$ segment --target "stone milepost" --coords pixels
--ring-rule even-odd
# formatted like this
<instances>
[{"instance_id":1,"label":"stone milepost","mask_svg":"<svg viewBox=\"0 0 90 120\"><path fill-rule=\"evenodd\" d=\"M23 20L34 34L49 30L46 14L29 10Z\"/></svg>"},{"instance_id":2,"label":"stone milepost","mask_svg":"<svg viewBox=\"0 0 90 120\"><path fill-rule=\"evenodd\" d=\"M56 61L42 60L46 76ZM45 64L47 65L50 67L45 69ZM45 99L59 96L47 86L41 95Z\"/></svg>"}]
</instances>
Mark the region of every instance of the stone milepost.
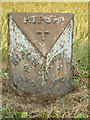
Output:
<instances>
[{"instance_id":1,"label":"stone milepost","mask_svg":"<svg viewBox=\"0 0 90 120\"><path fill-rule=\"evenodd\" d=\"M71 13L34 13L12 12L8 14L8 24L9 32L8 49L8 53L9 73L9 85L16 91L21 95L26 92L27 93L36 95L45 96L44 97L52 95L52 96L64 94L70 90L71 80L71 70L72 50L73 30L73 25L74 15Z\"/></svg>"}]
</instances>

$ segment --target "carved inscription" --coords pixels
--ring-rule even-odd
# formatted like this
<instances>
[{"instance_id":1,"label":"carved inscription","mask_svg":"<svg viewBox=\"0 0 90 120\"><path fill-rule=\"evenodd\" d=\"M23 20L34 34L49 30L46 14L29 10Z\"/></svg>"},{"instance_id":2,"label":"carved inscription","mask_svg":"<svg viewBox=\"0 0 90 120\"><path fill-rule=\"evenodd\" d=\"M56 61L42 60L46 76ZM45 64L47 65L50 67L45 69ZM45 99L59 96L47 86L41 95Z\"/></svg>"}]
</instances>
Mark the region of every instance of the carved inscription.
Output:
<instances>
[{"instance_id":1,"label":"carved inscription","mask_svg":"<svg viewBox=\"0 0 90 120\"><path fill-rule=\"evenodd\" d=\"M26 53L23 51L21 51L21 58L20 55L16 54L16 56L14 56L11 60L15 66L22 60L20 59L24 59L26 57L27 60L31 62L34 67L35 67L40 63L35 59L37 58L32 58L31 53L24 54ZM27 72L29 72L29 69L27 65L24 65L24 70Z\"/></svg>"},{"instance_id":2,"label":"carved inscription","mask_svg":"<svg viewBox=\"0 0 90 120\"><path fill-rule=\"evenodd\" d=\"M58 77L53 83L54 85L59 84L62 82L62 83L66 83L65 82L67 78L63 77Z\"/></svg>"},{"instance_id":3,"label":"carved inscription","mask_svg":"<svg viewBox=\"0 0 90 120\"><path fill-rule=\"evenodd\" d=\"M45 40L44 36L46 35L44 34L49 34L49 31L44 31L43 25L42 27L42 31L37 31L37 34L41 34L42 36L42 40Z\"/></svg>"},{"instance_id":4,"label":"carved inscription","mask_svg":"<svg viewBox=\"0 0 90 120\"><path fill-rule=\"evenodd\" d=\"M27 65L24 65L24 68L26 72L29 72L29 69Z\"/></svg>"},{"instance_id":5,"label":"carved inscription","mask_svg":"<svg viewBox=\"0 0 90 120\"><path fill-rule=\"evenodd\" d=\"M60 72L62 67L61 63L59 63L59 67L57 68L58 72L59 75Z\"/></svg>"},{"instance_id":6,"label":"carved inscription","mask_svg":"<svg viewBox=\"0 0 90 120\"><path fill-rule=\"evenodd\" d=\"M65 84L68 89L70 86L69 84L68 86L68 83L69 79L65 77L58 77L58 78L54 80L52 84L50 85L50 89L51 89L57 85L60 84Z\"/></svg>"},{"instance_id":7,"label":"carved inscription","mask_svg":"<svg viewBox=\"0 0 90 120\"><path fill-rule=\"evenodd\" d=\"M60 24L63 22L64 22L64 17L58 17L54 16L50 17L40 17L32 16L30 17L24 17L24 23L28 24L26 23L32 23L37 24L38 23L39 24L43 22L47 23L48 24L52 23L57 24L61 23ZM51 33L47 30L48 31L44 31L44 27L42 25L42 30L40 31L35 32L38 34L41 34L42 41L46 40L45 39L45 35Z\"/></svg>"},{"instance_id":8,"label":"carved inscription","mask_svg":"<svg viewBox=\"0 0 90 120\"><path fill-rule=\"evenodd\" d=\"M46 73L50 73L51 69L51 65L55 63L56 61L57 63L57 60L61 58L65 58L65 54L67 56L64 52L59 54L55 56L54 55L54 59L53 57L52 60L50 62L47 70ZM62 68L62 65L59 61L59 64L57 68L55 69L58 71L58 75L60 73ZM67 63L69 64L70 60L70 58L66 58ZM67 60L68 60L68 61L67 62Z\"/></svg>"},{"instance_id":9,"label":"carved inscription","mask_svg":"<svg viewBox=\"0 0 90 120\"><path fill-rule=\"evenodd\" d=\"M61 23L65 20L64 17L58 17L54 16L50 17L40 17L33 16L29 17L24 17L24 23L28 24L26 23L32 23L36 24L36 23L40 24L40 23L44 22L48 24L52 23L57 24Z\"/></svg>"}]
</instances>

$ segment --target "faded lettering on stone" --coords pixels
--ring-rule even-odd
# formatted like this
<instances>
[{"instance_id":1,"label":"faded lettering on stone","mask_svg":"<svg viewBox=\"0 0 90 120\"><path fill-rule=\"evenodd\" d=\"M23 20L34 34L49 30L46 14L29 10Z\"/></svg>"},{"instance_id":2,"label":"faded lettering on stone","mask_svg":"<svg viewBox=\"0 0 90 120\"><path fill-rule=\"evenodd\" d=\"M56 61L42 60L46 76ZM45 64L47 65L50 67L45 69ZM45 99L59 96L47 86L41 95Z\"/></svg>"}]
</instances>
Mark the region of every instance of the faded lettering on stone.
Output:
<instances>
[{"instance_id":1,"label":"faded lettering on stone","mask_svg":"<svg viewBox=\"0 0 90 120\"><path fill-rule=\"evenodd\" d=\"M29 69L27 65L24 65L24 68L26 72L29 72Z\"/></svg>"},{"instance_id":2,"label":"faded lettering on stone","mask_svg":"<svg viewBox=\"0 0 90 120\"><path fill-rule=\"evenodd\" d=\"M65 84L65 86L68 80L66 77L58 77L58 78L54 80L52 84L50 85L50 89L55 88L53 87L59 84Z\"/></svg>"},{"instance_id":3,"label":"faded lettering on stone","mask_svg":"<svg viewBox=\"0 0 90 120\"><path fill-rule=\"evenodd\" d=\"M59 63L59 67L57 68L58 72L58 75L61 71L62 65L60 64L62 63Z\"/></svg>"},{"instance_id":4,"label":"faded lettering on stone","mask_svg":"<svg viewBox=\"0 0 90 120\"><path fill-rule=\"evenodd\" d=\"M34 65L35 68L39 63L36 59L37 58L33 58L31 55L31 53L24 54L26 53L23 51L21 51L21 54L22 58L20 58L20 57L17 53L15 58L14 56L11 60L15 66L22 60L20 59L24 59L26 57L28 61L31 61L32 65ZM26 65L24 67L26 72L28 72L28 69Z\"/></svg>"},{"instance_id":5,"label":"faded lettering on stone","mask_svg":"<svg viewBox=\"0 0 90 120\"><path fill-rule=\"evenodd\" d=\"M62 22L64 22L65 18L63 17L54 17L56 16L48 17L40 17L33 16L29 17L24 17L24 23L27 23L25 24L30 23L39 23L39 24L43 22L44 20L45 22L45 23L49 24L52 23L56 24L54 23L58 24Z\"/></svg>"},{"instance_id":6,"label":"faded lettering on stone","mask_svg":"<svg viewBox=\"0 0 90 120\"><path fill-rule=\"evenodd\" d=\"M11 60L15 66L18 64L21 59L18 55L19 54L16 54L17 60L14 56Z\"/></svg>"}]
</instances>

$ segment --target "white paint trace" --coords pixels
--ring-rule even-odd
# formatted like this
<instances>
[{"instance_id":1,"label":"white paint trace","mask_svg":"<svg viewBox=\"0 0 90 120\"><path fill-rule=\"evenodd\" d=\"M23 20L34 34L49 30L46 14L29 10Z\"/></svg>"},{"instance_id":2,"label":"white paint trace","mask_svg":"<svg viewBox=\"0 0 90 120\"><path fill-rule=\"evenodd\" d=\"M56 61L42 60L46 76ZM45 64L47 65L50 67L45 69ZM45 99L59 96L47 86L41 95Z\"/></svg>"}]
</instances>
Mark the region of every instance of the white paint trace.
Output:
<instances>
[{"instance_id":1,"label":"white paint trace","mask_svg":"<svg viewBox=\"0 0 90 120\"><path fill-rule=\"evenodd\" d=\"M15 48L18 52L25 51L25 53L31 53L31 57L32 56L37 59L40 64L42 64L44 60L44 58L40 56L40 55L39 51L38 54L35 49L32 45L27 39L23 33L22 35L22 33L18 27L17 26L15 22L13 21L11 16L10 15L10 20L9 25L10 23L9 27L10 25L10 50L9 48L10 52L10 59L15 51L14 50ZM12 30L15 29L15 31Z\"/></svg>"},{"instance_id":2,"label":"white paint trace","mask_svg":"<svg viewBox=\"0 0 90 120\"><path fill-rule=\"evenodd\" d=\"M72 34L73 26L72 28L73 24L73 20L72 19L65 29L62 34L54 45L53 47L47 55L46 70L47 70L50 63L53 58L57 55L61 53L62 54L63 54L63 50L66 55L63 57L67 59L68 58L69 58L69 62L70 62L71 56L71 52L72 38ZM70 27L67 27L70 25L71 26L71 30Z\"/></svg>"},{"instance_id":3,"label":"white paint trace","mask_svg":"<svg viewBox=\"0 0 90 120\"><path fill-rule=\"evenodd\" d=\"M38 62L38 63L42 65L44 62L44 57L40 55L42 54L38 52L37 51L32 45L21 31L17 26L15 22L13 21L11 15L9 18L10 22L9 20L9 25L10 29L9 27L10 31L9 29L10 33L10 44L9 48L10 58L11 60L14 55L15 57L15 51L16 49L17 53L23 51L27 54L27 53L31 53L32 58L35 58ZM45 84L44 79L44 74L43 70L41 74L42 76L41 75L42 81L42 85L44 85ZM19 71L21 69L17 66L16 67L18 67ZM14 65L13 63L13 67L15 67ZM28 64L25 65L30 66ZM15 31L12 30L15 29ZM33 66L32 67L33 69ZM34 73L33 74L34 76Z\"/></svg>"}]
</instances>

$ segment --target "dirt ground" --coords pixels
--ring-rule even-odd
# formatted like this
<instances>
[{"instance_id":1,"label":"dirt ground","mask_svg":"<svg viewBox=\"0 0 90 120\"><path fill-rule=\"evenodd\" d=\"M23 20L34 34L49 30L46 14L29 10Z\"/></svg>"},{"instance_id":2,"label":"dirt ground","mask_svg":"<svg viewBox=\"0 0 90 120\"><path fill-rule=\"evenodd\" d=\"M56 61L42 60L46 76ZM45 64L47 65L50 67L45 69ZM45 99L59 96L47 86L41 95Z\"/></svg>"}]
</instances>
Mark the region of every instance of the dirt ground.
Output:
<instances>
[{"instance_id":1,"label":"dirt ground","mask_svg":"<svg viewBox=\"0 0 90 120\"><path fill-rule=\"evenodd\" d=\"M31 117L42 117L43 115L47 115L48 119L50 117L72 118L73 118L79 114L82 114L84 118L87 118L88 116L88 89L87 91L88 83L88 79L84 77L82 77L80 83L75 83L75 85L72 85L71 90L68 94L64 95L65 96L58 97L58 103L57 100L53 101L49 100L45 102L43 103L45 104L34 102L28 102L30 101L29 99L31 98L25 98L27 97L20 96L14 92L13 91L10 87L9 89L8 83L9 77L6 75L2 75L2 104L3 108L7 108L12 107L16 110L14 111L23 112L28 112L28 106L30 106L30 111ZM3 64L4 69L6 66L7 62Z\"/></svg>"}]
</instances>

